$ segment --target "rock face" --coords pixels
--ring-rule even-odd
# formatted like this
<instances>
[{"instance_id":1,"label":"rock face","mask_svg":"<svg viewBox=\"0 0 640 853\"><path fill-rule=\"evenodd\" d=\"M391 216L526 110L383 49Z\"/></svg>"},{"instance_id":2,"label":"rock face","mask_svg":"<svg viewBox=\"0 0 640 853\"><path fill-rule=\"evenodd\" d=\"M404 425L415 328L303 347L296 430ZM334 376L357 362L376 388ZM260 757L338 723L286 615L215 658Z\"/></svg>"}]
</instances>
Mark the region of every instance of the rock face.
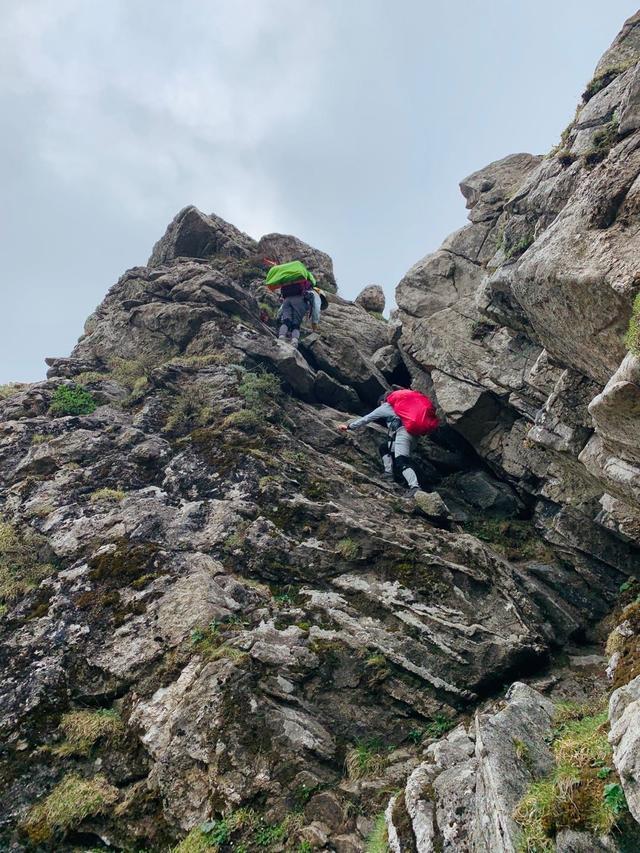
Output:
<instances>
[{"instance_id":1,"label":"rock face","mask_svg":"<svg viewBox=\"0 0 640 853\"><path fill-rule=\"evenodd\" d=\"M413 831L417 851L441 850L445 853L484 850L517 853L521 831L513 817L513 812L533 778L545 775L553 766L551 751L544 739L550 734L554 704L525 684L515 683L507 694L505 707L496 713L478 715L469 727L460 726L427 748L425 761L418 766L409 777L403 794L404 808L410 819L410 827L396 827L397 844L392 846L396 853L409 849L407 837ZM527 761L519 760L518 755L526 752ZM390 823L394 823L393 811Z\"/></svg>"},{"instance_id":2,"label":"rock face","mask_svg":"<svg viewBox=\"0 0 640 853\"><path fill-rule=\"evenodd\" d=\"M629 570L633 547L615 537L619 566L584 574L581 546L564 543L561 553L541 540L513 489L495 479L461 437L446 430L421 446L418 465L433 506L425 513L380 479L375 428L344 437L336 430L345 414L369 409L399 369L395 332L362 308L330 294L319 333L304 334L299 352L280 341L261 318L263 270L255 262L251 241L226 223L190 209L178 215L147 265L128 271L106 295L69 358L50 359L49 379L20 389L0 404L0 565L3 601L0 718L5 740L2 799L10 804L2 830L5 845L24 850L42 841L71 851L76 833L123 849L132 842L159 851L210 821L249 821L229 833L253 850L262 831L327 848L361 851L390 784L400 786L417 765L411 733L439 715L455 716L526 664L530 666L603 614ZM38 823L34 816L79 777L93 780L98 766L118 807L83 810L67 825ZM61 412L50 406L62 394L89 394L89 410ZM98 733L102 719L116 719L123 733L116 742ZM69 727L79 718L97 735L74 741ZM453 529L439 495L469 529Z\"/></svg>"},{"instance_id":3,"label":"rock face","mask_svg":"<svg viewBox=\"0 0 640 853\"><path fill-rule=\"evenodd\" d=\"M626 353L624 340L640 278L639 247L635 228L640 157L640 133L633 117L637 98L638 16L629 21L599 67L557 149L544 159L520 153L491 164L460 184L472 223L449 237L438 251L416 264L401 281L396 294L403 328L400 344L415 380L432 389L443 412L484 458L535 504L540 521L555 538L568 519L591 528L594 542L605 528L638 541L640 463L638 439L640 424L638 356Z\"/></svg>"},{"instance_id":4,"label":"rock face","mask_svg":"<svg viewBox=\"0 0 640 853\"><path fill-rule=\"evenodd\" d=\"M293 236L272 234L256 241L216 216L185 207L154 248L148 265L125 272L92 316L70 357L50 358L47 380L14 388L0 403L0 777L2 849L204 851L217 849L360 851L383 829L393 850L513 851L520 841L513 812L530 782L551 769L552 704L523 682L513 685L502 703L486 705L487 698L585 632L612 609L639 563L638 361L621 343L637 284L634 205L637 132L636 23L632 18L615 44L559 151L547 159L520 153L481 170L461 183L472 222L408 272L398 288L399 314L383 323L379 288L366 288L354 304L338 296L331 258ZM417 468L427 497L417 504L380 476L378 426L345 435L336 428L350 416L368 411L391 385L410 383L433 394L448 425L417 445ZM263 259L301 259L317 274L329 297L318 332L304 332L298 352L277 339L267 320L276 305L264 286ZM636 631L633 612L620 623L620 660L611 707L613 757L632 814L638 818ZM596 837L573 827L557 834L557 850L599 849Z\"/></svg>"}]
</instances>

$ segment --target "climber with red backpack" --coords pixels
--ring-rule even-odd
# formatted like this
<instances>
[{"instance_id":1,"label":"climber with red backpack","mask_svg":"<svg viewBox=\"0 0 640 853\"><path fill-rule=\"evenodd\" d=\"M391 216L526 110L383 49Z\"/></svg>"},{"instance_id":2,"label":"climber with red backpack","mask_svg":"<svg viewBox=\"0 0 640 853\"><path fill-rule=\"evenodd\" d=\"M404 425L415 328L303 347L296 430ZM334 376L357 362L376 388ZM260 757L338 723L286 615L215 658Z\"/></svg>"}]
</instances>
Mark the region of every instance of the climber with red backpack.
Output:
<instances>
[{"instance_id":1,"label":"climber with red backpack","mask_svg":"<svg viewBox=\"0 0 640 853\"><path fill-rule=\"evenodd\" d=\"M341 424L338 428L342 431L355 430L373 421L384 420L388 431L387 439L380 445L379 450L384 469L383 478L394 480L394 463L399 470L409 489L409 493L420 506L421 496L428 497L421 489L411 457L416 436L427 435L435 431L439 425L434 405L431 400L420 392L409 389L400 389L384 395L379 406L368 414L348 424Z\"/></svg>"},{"instance_id":2,"label":"climber with red backpack","mask_svg":"<svg viewBox=\"0 0 640 853\"><path fill-rule=\"evenodd\" d=\"M295 261L279 264L267 261L271 266L266 277L267 288L272 292L279 291L283 302L278 315L279 328L277 337L281 340L289 340L295 349L299 345L300 329L305 317L310 316L313 330L317 330L322 304L322 298L316 287L316 279L301 261Z\"/></svg>"}]
</instances>

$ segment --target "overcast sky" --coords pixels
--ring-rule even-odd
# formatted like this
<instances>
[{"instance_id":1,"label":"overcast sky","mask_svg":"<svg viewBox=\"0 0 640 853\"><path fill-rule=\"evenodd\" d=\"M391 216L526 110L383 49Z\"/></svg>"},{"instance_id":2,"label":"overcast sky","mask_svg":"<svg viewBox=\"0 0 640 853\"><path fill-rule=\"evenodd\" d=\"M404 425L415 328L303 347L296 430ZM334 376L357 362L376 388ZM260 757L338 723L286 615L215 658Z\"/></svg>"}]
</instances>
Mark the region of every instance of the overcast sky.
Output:
<instances>
[{"instance_id":1,"label":"overcast sky","mask_svg":"<svg viewBox=\"0 0 640 853\"><path fill-rule=\"evenodd\" d=\"M42 378L45 355L68 355L89 314L125 269L144 262L175 213L187 203L220 215L255 237L274 231L292 233L332 255L342 295L352 299L366 283L381 283L390 298L402 274L466 219L457 184L465 175L507 154L522 151L545 153L557 142L596 63L636 5L622 0L487 0L111 0L0 0L0 261L3 319L0 341L0 382Z\"/></svg>"}]
</instances>

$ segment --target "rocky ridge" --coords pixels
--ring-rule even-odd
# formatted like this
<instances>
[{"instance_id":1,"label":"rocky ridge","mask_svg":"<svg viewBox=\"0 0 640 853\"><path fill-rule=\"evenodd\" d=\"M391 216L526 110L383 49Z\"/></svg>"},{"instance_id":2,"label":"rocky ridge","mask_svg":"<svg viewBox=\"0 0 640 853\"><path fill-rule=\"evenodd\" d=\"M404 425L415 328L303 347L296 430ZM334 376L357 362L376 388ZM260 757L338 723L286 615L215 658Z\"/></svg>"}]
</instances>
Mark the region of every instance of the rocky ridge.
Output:
<instances>
[{"instance_id":1,"label":"rocky ridge","mask_svg":"<svg viewBox=\"0 0 640 853\"><path fill-rule=\"evenodd\" d=\"M558 650L582 641L611 611L611 754L632 816L639 819L637 613L619 590L632 590L639 561L638 358L622 344L637 286L634 253L637 21L631 18L601 64L584 104L552 157L514 155L463 181L472 223L409 271L398 288L399 316L386 323L379 288L369 286L353 304L339 296L330 257L291 236L272 234L256 241L216 216L189 207L178 214L144 266L129 270L105 296L70 357L49 359L48 380L13 390L0 404L0 525L2 800L1 836L4 849L216 850L363 850L379 841L395 850L516 850L523 829L513 816L529 785L553 770L554 709L568 681L516 684L494 704L510 683L541 671ZM376 428L344 438L335 428L347 415L366 411L390 385L410 382L431 392L450 425L419 448L421 480L442 494L458 521L427 517L379 477ZM276 305L263 286L262 257L284 260L296 256L316 272L330 302L318 333L304 335L299 352L276 340L269 321ZM622 849L619 837L579 827L558 831L556 849Z\"/></svg>"}]
</instances>

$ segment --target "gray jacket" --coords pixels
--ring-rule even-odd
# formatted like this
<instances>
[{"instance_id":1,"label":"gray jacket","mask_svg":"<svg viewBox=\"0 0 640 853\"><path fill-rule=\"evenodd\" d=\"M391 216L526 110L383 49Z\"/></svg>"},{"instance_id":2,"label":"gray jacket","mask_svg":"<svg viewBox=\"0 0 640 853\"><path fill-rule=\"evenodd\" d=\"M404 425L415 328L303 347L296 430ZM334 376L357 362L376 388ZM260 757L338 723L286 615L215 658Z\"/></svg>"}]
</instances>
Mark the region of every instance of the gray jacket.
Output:
<instances>
[{"instance_id":1,"label":"gray jacket","mask_svg":"<svg viewBox=\"0 0 640 853\"><path fill-rule=\"evenodd\" d=\"M394 419L398 417L389 403L384 402L370 413L348 424L348 429L351 430L357 429L373 421L378 420L385 419L389 426L389 420Z\"/></svg>"}]
</instances>

